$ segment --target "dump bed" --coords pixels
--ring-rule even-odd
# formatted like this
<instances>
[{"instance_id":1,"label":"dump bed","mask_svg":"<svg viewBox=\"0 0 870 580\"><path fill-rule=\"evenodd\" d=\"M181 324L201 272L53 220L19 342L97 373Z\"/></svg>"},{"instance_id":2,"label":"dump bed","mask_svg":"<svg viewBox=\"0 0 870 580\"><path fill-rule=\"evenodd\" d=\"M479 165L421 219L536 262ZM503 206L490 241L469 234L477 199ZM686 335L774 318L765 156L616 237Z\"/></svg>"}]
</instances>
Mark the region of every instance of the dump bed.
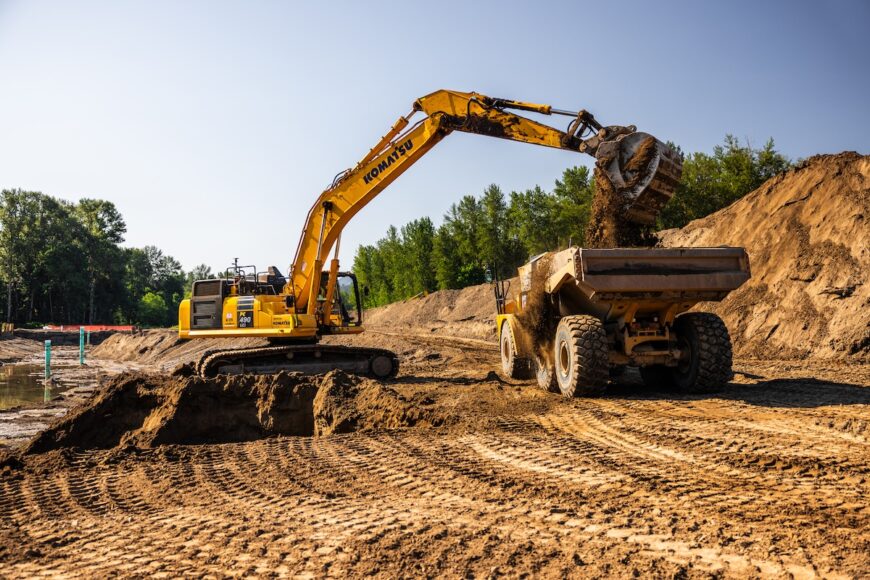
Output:
<instances>
[{"instance_id":1,"label":"dump bed","mask_svg":"<svg viewBox=\"0 0 870 580\"><path fill-rule=\"evenodd\" d=\"M750 278L749 260L744 248L724 247L707 248L591 249L573 247L566 250L542 256L520 269L522 289L527 292L532 280L532 271L547 262L540 260L549 256L548 292L560 294L564 300L575 302L580 311L592 311L606 319L625 311L629 302L635 312L656 312L674 307L679 313L702 301L719 301Z\"/></svg>"},{"instance_id":2,"label":"dump bed","mask_svg":"<svg viewBox=\"0 0 870 580\"><path fill-rule=\"evenodd\" d=\"M619 249L578 249L574 258L575 276L577 284L589 298L607 300L622 296L665 296L675 293L684 299L696 295L699 299L719 300L748 280L750 275L748 258L744 248L720 247L715 248Z\"/></svg>"}]
</instances>

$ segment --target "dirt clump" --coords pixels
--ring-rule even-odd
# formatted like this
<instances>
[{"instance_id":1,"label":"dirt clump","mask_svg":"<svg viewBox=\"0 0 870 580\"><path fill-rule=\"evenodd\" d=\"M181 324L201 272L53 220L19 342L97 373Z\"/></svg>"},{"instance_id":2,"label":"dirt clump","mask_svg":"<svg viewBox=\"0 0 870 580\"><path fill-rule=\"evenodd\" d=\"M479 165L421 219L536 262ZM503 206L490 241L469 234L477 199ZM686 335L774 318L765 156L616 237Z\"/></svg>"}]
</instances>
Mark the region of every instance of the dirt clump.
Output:
<instances>
[{"instance_id":1,"label":"dirt clump","mask_svg":"<svg viewBox=\"0 0 870 580\"><path fill-rule=\"evenodd\" d=\"M651 163L656 152L656 139L651 136L643 140L640 144L632 157L627 162L624 167L624 171L630 174L634 174L626 184L626 188L632 188L648 178L652 169Z\"/></svg>"},{"instance_id":2,"label":"dirt clump","mask_svg":"<svg viewBox=\"0 0 870 580\"><path fill-rule=\"evenodd\" d=\"M701 304L700 309L717 313L729 326L737 356L753 356L870 359L870 286L867 273L870 269L870 156L848 153L813 156L797 167L768 181L730 206L677 230L660 232L660 245L669 247L716 246L745 246L750 258L752 278L719 303Z\"/></svg>"}]
</instances>

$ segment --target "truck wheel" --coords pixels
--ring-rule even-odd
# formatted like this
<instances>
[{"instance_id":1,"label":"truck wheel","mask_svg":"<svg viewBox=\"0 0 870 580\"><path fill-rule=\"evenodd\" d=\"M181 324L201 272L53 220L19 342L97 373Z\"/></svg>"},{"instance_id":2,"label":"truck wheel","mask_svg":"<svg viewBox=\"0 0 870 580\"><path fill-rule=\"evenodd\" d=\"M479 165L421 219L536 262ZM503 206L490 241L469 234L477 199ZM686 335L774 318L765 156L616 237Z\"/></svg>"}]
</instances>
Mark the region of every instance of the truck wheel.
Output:
<instances>
[{"instance_id":1,"label":"truck wheel","mask_svg":"<svg viewBox=\"0 0 870 580\"><path fill-rule=\"evenodd\" d=\"M538 354L534 354L534 365L535 377L540 388L552 393L559 393L560 391L555 378L555 374L551 365Z\"/></svg>"},{"instance_id":2,"label":"truck wheel","mask_svg":"<svg viewBox=\"0 0 870 580\"><path fill-rule=\"evenodd\" d=\"M529 361L522 357L518 356L516 346L510 329L508 323L503 323L501 330L500 346L502 369L504 374L513 379L526 379L530 378L530 374Z\"/></svg>"},{"instance_id":3,"label":"truck wheel","mask_svg":"<svg viewBox=\"0 0 870 580\"><path fill-rule=\"evenodd\" d=\"M723 387L732 377L732 346L727 328L722 320L717 315L709 313L687 313L676 318L674 328L676 332L678 345L681 350L687 349L689 353L677 367L671 370L673 381L679 388L687 392L708 392Z\"/></svg>"},{"instance_id":4,"label":"truck wheel","mask_svg":"<svg viewBox=\"0 0 870 580\"><path fill-rule=\"evenodd\" d=\"M555 372L557 384L562 394L569 397L602 393L606 388L609 377L609 363L607 338L605 330L600 320L594 316L582 315L564 316L560 321L556 331L555 350Z\"/></svg>"}]
</instances>

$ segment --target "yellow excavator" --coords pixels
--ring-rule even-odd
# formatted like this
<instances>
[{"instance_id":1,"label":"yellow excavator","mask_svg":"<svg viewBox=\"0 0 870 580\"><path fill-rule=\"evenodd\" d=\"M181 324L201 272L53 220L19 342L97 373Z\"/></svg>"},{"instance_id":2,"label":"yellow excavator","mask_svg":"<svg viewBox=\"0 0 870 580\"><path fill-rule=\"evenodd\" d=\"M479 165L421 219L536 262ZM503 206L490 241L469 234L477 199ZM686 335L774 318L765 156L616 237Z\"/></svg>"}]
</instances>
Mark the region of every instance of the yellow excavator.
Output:
<instances>
[{"instance_id":1,"label":"yellow excavator","mask_svg":"<svg viewBox=\"0 0 870 580\"><path fill-rule=\"evenodd\" d=\"M222 278L194 281L191 298L182 302L179 309L179 336L183 339L218 337L267 337L271 346L252 348L222 348L207 352L197 361L196 372L206 377L218 374L269 373L286 370L314 373L337 369L383 378L394 377L398 370L398 357L388 350L322 344L318 341L325 335L363 333L360 293L354 274L340 271L338 257L341 232L350 220L380 192L454 130L583 153L592 155L626 202L627 220L650 225L674 192L681 173L681 160L666 145L655 139L655 154L649 155L649 135L631 126L602 126L588 111L565 111L546 105L489 97L476 93L440 90L416 100L410 113L399 118L386 135L352 168L338 174L309 210L288 278L273 266L261 272L255 267L234 265ZM570 117L567 128L563 131L509 111L513 110ZM629 163L643 145L645 164ZM335 254L325 271L324 266L333 249ZM417 112L424 116L412 124Z\"/></svg>"}]
</instances>

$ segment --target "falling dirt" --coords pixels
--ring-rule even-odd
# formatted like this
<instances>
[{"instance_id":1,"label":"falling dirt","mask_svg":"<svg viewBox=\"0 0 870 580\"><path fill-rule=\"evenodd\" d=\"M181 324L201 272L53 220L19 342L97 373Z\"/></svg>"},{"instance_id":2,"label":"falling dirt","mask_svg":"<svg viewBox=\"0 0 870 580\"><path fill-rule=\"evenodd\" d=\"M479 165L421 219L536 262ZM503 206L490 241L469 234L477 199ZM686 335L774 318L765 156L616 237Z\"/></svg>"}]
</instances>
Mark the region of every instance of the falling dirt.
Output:
<instances>
[{"instance_id":1,"label":"falling dirt","mask_svg":"<svg viewBox=\"0 0 870 580\"><path fill-rule=\"evenodd\" d=\"M611 164L613 159L602 157L597 162L594 171L594 180L595 186L590 218L585 235L585 247L592 248L649 247L655 245L656 239L652 234L650 227L637 224L627 220L628 211L631 201L626 199L618 192L603 168ZM630 189L649 177L649 168L656 151L656 140L651 136L641 142L631 159L627 160L621 168L624 173L632 176L625 185L625 189Z\"/></svg>"},{"instance_id":2,"label":"falling dirt","mask_svg":"<svg viewBox=\"0 0 870 580\"><path fill-rule=\"evenodd\" d=\"M619 195L604 171L597 167L594 171L595 187L590 219L585 238L585 247L592 248L639 247L648 247L654 245L655 239L651 234L649 228L630 222L627 218L629 201Z\"/></svg>"},{"instance_id":3,"label":"falling dirt","mask_svg":"<svg viewBox=\"0 0 870 580\"><path fill-rule=\"evenodd\" d=\"M854 153L814 156L798 167L772 179L734 204L705 218L691 222L681 230L669 230L661 233L661 245L671 247L711 246L726 245L746 247L750 260L753 278L720 303L700 305L702 309L717 313L725 320L735 344L737 356L754 356L870 359L870 284L868 280L870 265L870 156Z\"/></svg>"},{"instance_id":4,"label":"falling dirt","mask_svg":"<svg viewBox=\"0 0 870 580\"><path fill-rule=\"evenodd\" d=\"M547 289L547 285L551 270L550 256L544 256L535 262L530 278L526 302L521 312L516 317L520 331L524 334L528 344L532 346L537 354L545 360L549 358L553 343L552 306Z\"/></svg>"}]
</instances>

